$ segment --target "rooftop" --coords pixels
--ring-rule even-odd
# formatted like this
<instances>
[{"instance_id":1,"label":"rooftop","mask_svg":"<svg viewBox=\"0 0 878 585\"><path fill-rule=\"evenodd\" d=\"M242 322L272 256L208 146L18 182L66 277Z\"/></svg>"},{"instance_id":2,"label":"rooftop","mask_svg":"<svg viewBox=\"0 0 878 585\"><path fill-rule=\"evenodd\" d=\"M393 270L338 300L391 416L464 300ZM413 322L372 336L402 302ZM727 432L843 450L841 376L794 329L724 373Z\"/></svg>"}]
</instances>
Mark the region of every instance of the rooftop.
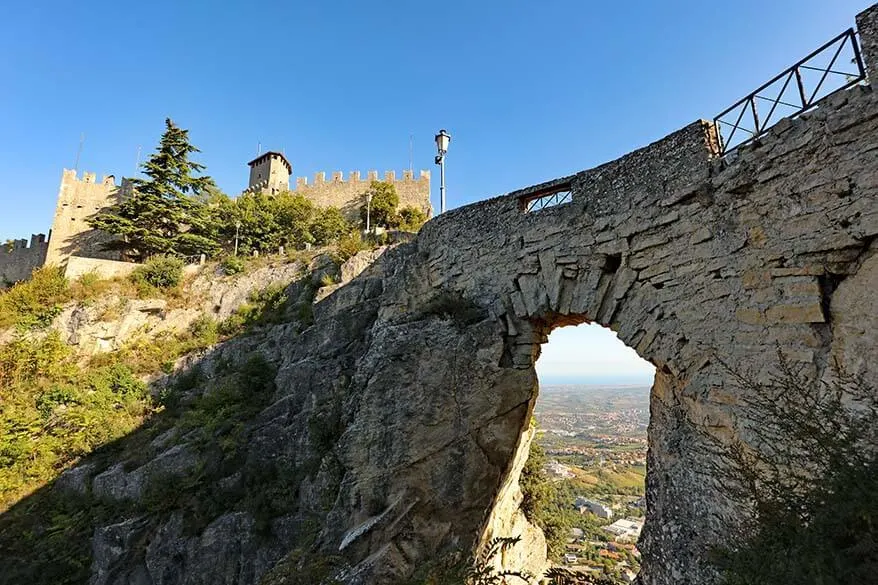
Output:
<instances>
[{"instance_id":1,"label":"rooftop","mask_svg":"<svg viewBox=\"0 0 878 585\"><path fill-rule=\"evenodd\" d=\"M278 156L287 168L289 173L292 174L292 168L291 164L285 156L284 154L276 151L267 151L249 162L247 163L251 167L261 162L266 158L273 155Z\"/></svg>"}]
</instances>

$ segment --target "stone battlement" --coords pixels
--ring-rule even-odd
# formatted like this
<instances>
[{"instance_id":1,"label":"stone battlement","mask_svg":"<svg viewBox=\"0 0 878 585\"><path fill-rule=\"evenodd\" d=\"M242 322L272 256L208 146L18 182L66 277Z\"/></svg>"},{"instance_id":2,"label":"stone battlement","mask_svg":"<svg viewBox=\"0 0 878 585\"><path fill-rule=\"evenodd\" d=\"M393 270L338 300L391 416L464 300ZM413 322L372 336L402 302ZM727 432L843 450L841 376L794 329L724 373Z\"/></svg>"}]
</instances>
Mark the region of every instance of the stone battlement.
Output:
<instances>
[{"instance_id":1,"label":"stone battlement","mask_svg":"<svg viewBox=\"0 0 878 585\"><path fill-rule=\"evenodd\" d=\"M325 172L317 172L314 176L313 183L310 184L307 177L296 177L296 189L328 183L370 183L373 181L384 181L393 183L402 182L416 182L425 181L429 182L431 175L429 170L421 170L420 175L416 180L414 177L414 172L410 170L403 170L401 179L397 179L396 170L385 171L383 178L379 178L379 174L377 170L369 170L363 180L361 171L351 171L347 180L344 179L344 173L341 171L333 171L330 178L327 182Z\"/></svg>"},{"instance_id":2,"label":"stone battlement","mask_svg":"<svg viewBox=\"0 0 878 585\"><path fill-rule=\"evenodd\" d=\"M87 184L99 184L109 186L116 186L114 175L104 175L99 183L96 180L96 173L83 171L81 180L77 178L77 171L74 169L68 169L64 168L62 174L62 183L69 182L78 182Z\"/></svg>"},{"instance_id":3,"label":"stone battlement","mask_svg":"<svg viewBox=\"0 0 878 585\"><path fill-rule=\"evenodd\" d=\"M10 240L11 246L7 246L7 251L10 252L16 250L32 249L47 242L46 234L31 234L30 242L26 239L20 239Z\"/></svg>"},{"instance_id":4,"label":"stone battlement","mask_svg":"<svg viewBox=\"0 0 878 585\"><path fill-rule=\"evenodd\" d=\"M6 284L20 281L29 278L33 270L43 265L48 248L48 240L45 234L32 234L29 242L25 239L11 240L7 245L0 247L0 289Z\"/></svg>"},{"instance_id":5,"label":"stone battlement","mask_svg":"<svg viewBox=\"0 0 878 585\"><path fill-rule=\"evenodd\" d=\"M386 171L381 179L377 170L369 170L364 178L360 171L352 171L346 181L342 171L334 171L328 181L325 172L319 172L315 174L313 183L309 183L306 177L297 178L294 191L303 195L319 207L338 207L350 221L360 221L361 208L365 206L365 195L373 181L384 181L394 185L399 196L399 207L417 207L432 217L432 207L430 201L430 170L421 170L417 179L412 170L404 170L400 179L394 171Z\"/></svg>"},{"instance_id":6,"label":"stone battlement","mask_svg":"<svg viewBox=\"0 0 878 585\"><path fill-rule=\"evenodd\" d=\"M114 175L105 175L98 182L95 173L84 171L79 179L75 170L63 169L46 261L50 264L63 265L71 255L75 255L111 259L118 259L118 253L105 251L102 246L110 239L108 235L99 232L91 228L88 223L89 218L109 206L119 201L131 184L127 179L123 179L121 186L116 184Z\"/></svg>"}]
</instances>

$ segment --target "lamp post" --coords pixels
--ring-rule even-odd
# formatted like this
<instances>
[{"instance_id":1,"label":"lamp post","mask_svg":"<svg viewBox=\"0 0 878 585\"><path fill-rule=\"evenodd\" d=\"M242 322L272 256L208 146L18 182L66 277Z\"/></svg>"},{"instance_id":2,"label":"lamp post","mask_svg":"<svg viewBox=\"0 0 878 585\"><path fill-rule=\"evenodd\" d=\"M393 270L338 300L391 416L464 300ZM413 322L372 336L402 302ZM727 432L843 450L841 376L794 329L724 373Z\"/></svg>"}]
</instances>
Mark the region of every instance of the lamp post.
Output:
<instances>
[{"instance_id":1,"label":"lamp post","mask_svg":"<svg viewBox=\"0 0 878 585\"><path fill-rule=\"evenodd\" d=\"M435 137L435 141L437 146L438 154L435 158L435 164L440 165L440 185L441 207L440 213L444 213L446 209L445 172L445 157L451 137L445 129L441 129L439 133Z\"/></svg>"},{"instance_id":2,"label":"lamp post","mask_svg":"<svg viewBox=\"0 0 878 585\"><path fill-rule=\"evenodd\" d=\"M367 192L365 196L366 198L367 207L366 226L366 233L368 234L370 231L370 208L372 197L372 192Z\"/></svg>"},{"instance_id":3,"label":"lamp post","mask_svg":"<svg viewBox=\"0 0 878 585\"><path fill-rule=\"evenodd\" d=\"M241 226L241 222L237 221L235 225L236 229L235 239L234 252L234 256L237 256L238 250L239 235L239 231Z\"/></svg>"}]
</instances>

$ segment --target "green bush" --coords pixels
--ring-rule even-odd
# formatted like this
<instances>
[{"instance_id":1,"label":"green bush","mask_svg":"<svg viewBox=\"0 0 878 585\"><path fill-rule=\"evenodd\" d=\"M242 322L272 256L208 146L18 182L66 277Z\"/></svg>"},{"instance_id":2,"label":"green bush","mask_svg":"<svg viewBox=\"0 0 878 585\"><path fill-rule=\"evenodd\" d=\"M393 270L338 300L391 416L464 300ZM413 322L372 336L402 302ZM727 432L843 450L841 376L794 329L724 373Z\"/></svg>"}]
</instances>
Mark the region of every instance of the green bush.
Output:
<instances>
[{"instance_id":1,"label":"green bush","mask_svg":"<svg viewBox=\"0 0 878 585\"><path fill-rule=\"evenodd\" d=\"M188 330L194 340L200 346L205 347L216 344L219 339L219 325L215 319L207 315L202 315L191 323Z\"/></svg>"},{"instance_id":2,"label":"green bush","mask_svg":"<svg viewBox=\"0 0 878 585\"><path fill-rule=\"evenodd\" d=\"M722 483L733 501L753 502L753 516L745 523L729 548L718 550L715 559L728 585L760 585L768 583L794 583L798 585L842 585L874 582L878 566L878 450L878 392L866 382L836 369L827 378L809 377L794 369L779 352L780 372L769 381L729 373L742 389L739 400L749 422L750 440L760 448L755 450L736 438L729 446L706 433L701 433L719 461L708 468L711 473L723 473Z\"/></svg>"},{"instance_id":3,"label":"green bush","mask_svg":"<svg viewBox=\"0 0 878 585\"><path fill-rule=\"evenodd\" d=\"M320 245L325 245L330 243L336 241L351 230L351 226L343 216L338 208L334 207L328 207L317 213L310 227L310 232L313 236L314 242Z\"/></svg>"},{"instance_id":4,"label":"green bush","mask_svg":"<svg viewBox=\"0 0 878 585\"><path fill-rule=\"evenodd\" d=\"M333 256L333 260L340 264L344 262L361 251L369 249L369 244L362 237L359 231L353 231L339 240L337 245L336 252Z\"/></svg>"},{"instance_id":5,"label":"green bush","mask_svg":"<svg viewBox=\"0 0 878 585\"><path fill-rule=\"evenodd\" d=\"M171 256L154 256L145 263L134 270L131 275L132 282L139 285L144 284L159 289L169 289L178 286L182 280L183 274L183 261L179 258Z\"/></svg>"},{"instance_id":6,"label":"green bush","mask_svg":"<svg viewBox=\"0 0 878 585\"><path fill-rule=\"evenodd\" d=\"M378 226L390 228L397 227L399 218L397 214L397 208L399 204L399 197L395 185L382 181L372 181L367 197L371 197L371 202L368 206L368 213L371 226ZM361 220L365 227L367 212L367 206L363 205L361 209Z\"/></svg>"},{"instance_id":7,"label":"green bush","mask_svg":"<svg viewBox=\"0 0 878 585\"><path fill-rule=\"evenodd\" d=\"M235 256L226 256L220 264L221 269L225 275L232 275L240 273L244 271L245 265L244 261L240 258Z\"/></svg>"},{"instance_id":8,"label":"green bush","mask_svg":"<svg viewBox=\"0 0 878 585\"><path fill-rule=\"evenodd\" d=\"M63 275L63 270L52 265L35 270L30 279L17 284L10 289L0 293L0 328L15 326L32 329L48 326L61 311L63 303L69 299L68 281Z\"/></svg>"},{"instance_id":9,"label":"green bush","mask_svg":"<svg viewBox=\"0 0 878 585\"><path fill-rule=\"evenodd\" d=\"M405 207L399 210L399 221L398 219L399 228L404 231L417 232L428 219L427 214L420 209L412 207Z\"/></svg>"}]
</instances>

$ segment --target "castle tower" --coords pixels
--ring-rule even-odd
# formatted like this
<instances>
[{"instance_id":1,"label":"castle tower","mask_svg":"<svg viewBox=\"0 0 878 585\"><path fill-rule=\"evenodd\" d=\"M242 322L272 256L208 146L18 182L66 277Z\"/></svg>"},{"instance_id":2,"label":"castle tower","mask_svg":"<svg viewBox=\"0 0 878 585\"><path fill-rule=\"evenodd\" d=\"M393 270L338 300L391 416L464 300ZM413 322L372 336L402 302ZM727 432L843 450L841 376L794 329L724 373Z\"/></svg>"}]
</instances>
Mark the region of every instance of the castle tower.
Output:
<instances>
[{"instance_id":1,"label":"castle tower","mask_svg":"<svg viewBox=\"0 0 878 585\"><path fill-rule=\"evenodd\" d=\"M250 170L249 182L247 191L274 194L289 190L289 179L292 173L292 168L290 163L282 153L269 151L249 162Z\"/></svg>"},{"instance_id":2,"label":"castle tower","mask_svg":"<svg viewBox=\"0 0 878 585\"><path fill-rule=\"evenodd\" d=\"M124 180L121 188L115 184L114 175L106 175L98 182L95 174L86 172L78 180L75 170L63 169L57 204L45 260L46 264L64 265L71 255L119 260L119 252L103 250L103 245L111 239L110 235L91 228L87 223L87 219L105 208L118 202L127 187Z\"/></svg>"}]
</instances>

